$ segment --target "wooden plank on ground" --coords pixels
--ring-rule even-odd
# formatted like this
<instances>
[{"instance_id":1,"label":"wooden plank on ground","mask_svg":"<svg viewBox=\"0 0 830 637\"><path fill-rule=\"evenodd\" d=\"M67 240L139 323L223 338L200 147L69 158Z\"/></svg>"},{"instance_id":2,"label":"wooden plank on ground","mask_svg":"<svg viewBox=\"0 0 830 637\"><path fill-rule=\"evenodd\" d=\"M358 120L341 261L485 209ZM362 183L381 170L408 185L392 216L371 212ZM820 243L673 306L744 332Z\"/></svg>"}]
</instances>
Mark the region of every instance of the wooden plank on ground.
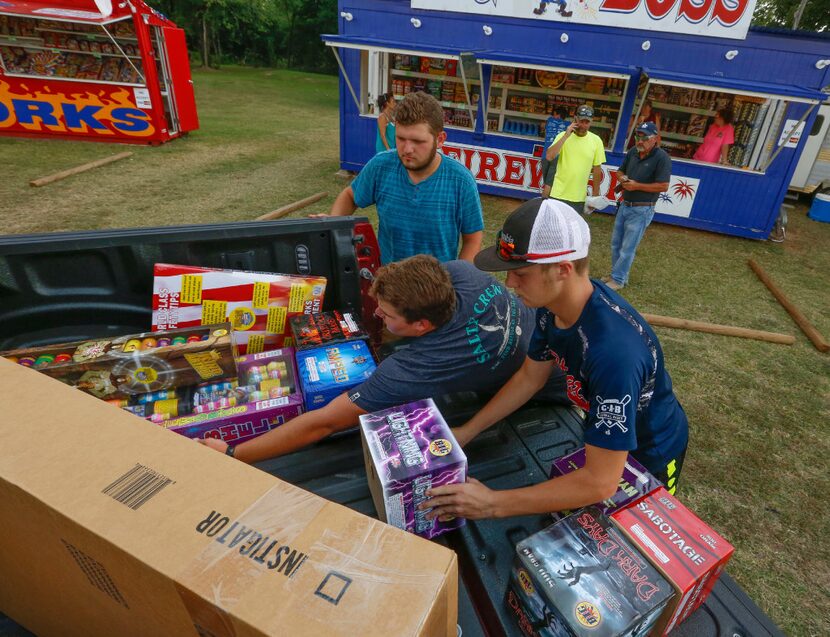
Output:
<instances>
[{"instance_id":1,"label":"wooden plank on ground","mask_svg":"<svg viewBox=\"0 0 830 637\"><path fill-rule=\"evenodd\" d=\"M79 173L94 169L126 158L132 156L132 152L127 151L107 158L97 160L41 178L30 181L30 186L35 187L43 186Z\"/></svg>"},{"instance_id":2,"label":"wooden plank on ground","mask_svg":"<svg viewBox=\"0 0 830 637\"><path fill-rule=\"evenodd\" d=\"M791 345L795 342L795 336L744 328L663 316L650 314L641 314L651 326L667 327L745 338L782 344Z\"/></svg>"},{"instance_id":3,"label":"wooden plank on ground","mask_svg":"<svg viewBox=\"0 0 830 637\"><path fill-rule=\"evenodd\" d=\"M271 220L278 219L290 213L306 207L326 197L329 193L325 192L319 192L315 194L287 205L259 217L255 220Z\"/></svg>"},{"instance_id":4,"label":"wooden plank on ground","mask_svg":"<svg viewBox=\"0 0 830 637\"><path fill-rule=\"evenodd\" d=\"M761 267L757 263L750 259L748 265L765 285L784 308L791 316L799 327L810 340L817 349L822 352L828 352L830 346L818 331L807 319L803 314L786 296L775 284Z\"/></svg>"}]
</instances>

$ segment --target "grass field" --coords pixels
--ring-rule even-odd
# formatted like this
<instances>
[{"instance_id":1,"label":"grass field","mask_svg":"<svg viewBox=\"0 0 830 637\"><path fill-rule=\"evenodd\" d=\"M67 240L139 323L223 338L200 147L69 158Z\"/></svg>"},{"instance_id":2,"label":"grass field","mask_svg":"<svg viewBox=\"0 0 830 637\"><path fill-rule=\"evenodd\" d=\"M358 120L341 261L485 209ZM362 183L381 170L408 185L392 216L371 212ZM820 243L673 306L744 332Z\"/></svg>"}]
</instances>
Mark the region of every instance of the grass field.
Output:
<instances>
[{"instance_id":1,"label":"grass field","mask_svg":"<svg viewBox=\"0 0 830 637\"><path fill-rule=\"evenodd\" d=\"M754 258L826 338L830 338L827 285L830 268L830 225L809 221L803 207L790 214L787 240L782 244L751 241L656 224L649 229L623 294L644 312L792 334L797 342L790 346L657 327L677 393L691 421L691 442L680 490L682 500L734 544L737 550L728 570L788 635L826 635L830 621L830 545L827 541L830 440L830 354L819 354L745 263ZM334 175L339 167L337 78L281 71L231 68L194 74L202 129L162 147L131 147L133 158L35 190L28 180L122 151L124 147L92 143L0 138L0 222L6 233L16 233L245 220L324 189L332 195L312 210L325 211L345 183ZM592 272L598 277L608 273L611 216L592 215ZM506 216L517 201L483 196L488 244ZM376 222L374 209L365 213Z\"/></svg>"}]
</instances>

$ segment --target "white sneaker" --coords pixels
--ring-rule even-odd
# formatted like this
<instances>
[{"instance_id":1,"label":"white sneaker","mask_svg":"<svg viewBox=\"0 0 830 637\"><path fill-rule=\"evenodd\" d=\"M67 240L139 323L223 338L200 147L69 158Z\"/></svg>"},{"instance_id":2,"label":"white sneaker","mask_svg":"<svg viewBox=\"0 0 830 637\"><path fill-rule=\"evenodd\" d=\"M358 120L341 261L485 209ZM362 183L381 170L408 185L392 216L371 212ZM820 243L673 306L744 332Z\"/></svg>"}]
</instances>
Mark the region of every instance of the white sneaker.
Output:
<instances>
[{"instance_id":1,"label":"white sneaker","mask_svg":"<svg viewBox=\"0 0 830 637\"><path fill-rule=\"evenodd\" d=\"M625 287L624 285L617 282L612 279L605 284L611 289L615 291L621 290L621 289Z\"/></svg>"}]
</instances>

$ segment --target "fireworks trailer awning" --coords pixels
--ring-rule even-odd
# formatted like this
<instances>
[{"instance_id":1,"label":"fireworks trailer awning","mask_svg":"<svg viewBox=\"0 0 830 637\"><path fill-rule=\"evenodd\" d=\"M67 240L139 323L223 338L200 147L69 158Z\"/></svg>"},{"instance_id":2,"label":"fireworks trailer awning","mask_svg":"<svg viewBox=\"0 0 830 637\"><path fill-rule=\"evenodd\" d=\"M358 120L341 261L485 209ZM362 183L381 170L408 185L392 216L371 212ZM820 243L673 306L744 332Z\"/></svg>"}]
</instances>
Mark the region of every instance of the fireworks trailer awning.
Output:
<instances>
[{"instance_id":1,"label":"fireworks trailer awning","mask_svg":"<svg viewBox=\"0 0 830 637\"><path fill-rule=\"evenodd\" d=\"M80 22L95 24L105 24L131 16L130 4L126 2L117 2L113 3L109 0L52 0L44 2L37 2L14 0L0 0L0 15L21 16L59 21Z\"/></svg>"}]
</instances>

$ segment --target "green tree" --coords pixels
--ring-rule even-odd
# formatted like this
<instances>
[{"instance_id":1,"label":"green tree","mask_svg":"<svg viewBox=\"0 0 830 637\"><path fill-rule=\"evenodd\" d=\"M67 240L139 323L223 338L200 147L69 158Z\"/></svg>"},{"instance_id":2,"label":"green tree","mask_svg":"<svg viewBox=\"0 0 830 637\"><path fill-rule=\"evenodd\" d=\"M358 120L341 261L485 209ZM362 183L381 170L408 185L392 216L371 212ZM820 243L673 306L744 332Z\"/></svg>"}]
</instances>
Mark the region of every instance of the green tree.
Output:
<instances>
[{"instance_id":1,"label":"green tree","mask_svg":"<svg viewBox=\"0 0 830 637\"><path fill-rule=\"evenodd\" d=\"M812 31L830 31L830 0L758 0L752 20L753 25L768 26L774 26Z\"/></svg>"}]
</instances>

